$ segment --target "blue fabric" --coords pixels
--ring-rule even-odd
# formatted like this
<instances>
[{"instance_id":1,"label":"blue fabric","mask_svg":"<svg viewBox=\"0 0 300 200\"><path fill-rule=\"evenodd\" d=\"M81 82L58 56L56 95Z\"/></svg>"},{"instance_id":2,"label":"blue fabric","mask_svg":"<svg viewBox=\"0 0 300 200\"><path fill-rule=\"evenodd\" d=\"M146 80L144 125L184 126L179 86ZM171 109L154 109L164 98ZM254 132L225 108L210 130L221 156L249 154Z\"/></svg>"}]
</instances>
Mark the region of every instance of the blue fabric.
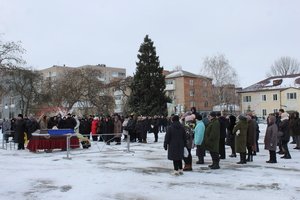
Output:
<instances>
[{"instance_id":1,"label":"blue fabric","mask_svg":"<svg viewBox=\"0 0 300 200\"><path fill-rule=\"evenodd\" d=\"M69 134L73 134L74 132L74 130L72 129L48 129L48 134L53 135L58 135Z\"/></svg>"},{"instance_id":2,"label":"blue fabric","mask_svg":"<svg viewBox=\"0 0 300 200\"><path fill-rule=\"evenodd\" d=\"M203 141L204 137L205 130L205 126L203 122L202 121L202 120L199 121L197 120L195 129L193 130L195 131L194 136L194 144L197 145L201 145Z\"/></svg>"}]
</instances>

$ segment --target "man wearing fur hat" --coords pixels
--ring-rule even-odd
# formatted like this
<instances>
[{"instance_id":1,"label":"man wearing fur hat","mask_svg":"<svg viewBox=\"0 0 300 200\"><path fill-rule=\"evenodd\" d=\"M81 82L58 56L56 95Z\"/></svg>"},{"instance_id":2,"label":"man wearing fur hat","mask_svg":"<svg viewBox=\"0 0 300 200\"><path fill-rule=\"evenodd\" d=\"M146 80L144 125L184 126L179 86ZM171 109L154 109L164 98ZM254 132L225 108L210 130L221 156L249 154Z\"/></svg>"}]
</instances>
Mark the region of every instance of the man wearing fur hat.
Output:
<instances>
[{"instance_id":1,"label":"man wearing fur hat","mask_svg":"<svg viewBox=\"0 0 300 200\"><path fill-rule=\"evenodd\" d=\"M219 155L219 149L220 131L220 124L217 118L216 117L216 112L211 112L209 116L208 117L210 121L205 131L205 148L210 152L212 159L213 164L208 166L212 169L218 169L220 168L219 163L220 160Z\"/></svg>"}]
</instances>

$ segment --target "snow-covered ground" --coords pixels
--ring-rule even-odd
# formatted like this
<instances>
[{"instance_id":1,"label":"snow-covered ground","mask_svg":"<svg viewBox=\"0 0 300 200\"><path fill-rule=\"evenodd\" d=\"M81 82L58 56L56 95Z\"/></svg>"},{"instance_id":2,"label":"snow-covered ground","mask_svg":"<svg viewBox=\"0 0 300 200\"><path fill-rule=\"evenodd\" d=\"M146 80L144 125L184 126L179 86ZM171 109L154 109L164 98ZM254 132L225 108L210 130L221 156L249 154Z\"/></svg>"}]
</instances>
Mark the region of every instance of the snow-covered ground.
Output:
<instances>
[{"instance_id":1,"label":"snow-covered ground","mask_svg":"<svg viewBox=\"0 0 300 200\"><path fill-rule=\"evenodd\" d=\"M148 144L131 143L131 153L125 152L126 144L105 146L100 142L95 142L90 149L79 149L71 151L71 160L64 159L66 152L57 151L52 153L32 153L28 151L6 150L0 149L0 200L57 200L61 199L68 200L103 200L110 199L129 200L192 199L210 199L251 200L255 199L290 200L300 199L300 171L299 166L300 151L292 149L295 145L289 144L292 160L281 159L277 154L278 164L268 164L264 161L269 159L268 151L263 149L263 139L266 125L261 125L260 152L254 158L254 162L243 165L236 164L239 158L229 158L230 148L226 147L227 158L220 162L221 170L211 170L206 167L212 161L208 153L205 159L206 165L195 165L196 157L193 157L193 171L177 177L170 174L173 167L172 162L167 159L167 153L163 148L163 142L164 134L160 134L159 143L153 143L153 134L148 134ZM192 154L195 155L195 149Z\"/></svg>"}]
</instances>

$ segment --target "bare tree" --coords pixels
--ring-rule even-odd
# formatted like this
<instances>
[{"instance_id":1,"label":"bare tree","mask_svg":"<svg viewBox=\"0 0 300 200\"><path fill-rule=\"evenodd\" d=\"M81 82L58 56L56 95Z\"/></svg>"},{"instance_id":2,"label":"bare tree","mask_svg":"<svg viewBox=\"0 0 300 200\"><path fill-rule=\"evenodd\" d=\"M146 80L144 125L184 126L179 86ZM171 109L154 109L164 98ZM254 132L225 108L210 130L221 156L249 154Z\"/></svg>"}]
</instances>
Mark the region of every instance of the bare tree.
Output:
<instances>
[{"instance_id":1,"label":"bare tree","mask_svg":"<svg viewBox=\"0 0 300 200\"><path fill-rule=\"evenodd\" d=\"M230 85L236 85L238 81L238 80L237 74L234 68L230 65L228 60L227 60L223 54L219 54L214 56L205 58L203 63L202 74L210 77L213 78L214 91L213 96L215 103L216 104L231 103L227 97L229 96L228 92L229 91L225 89Z\"/></svg>"},{"instance_id":2,"label":"bare tree","mask_svg":"<svg viewBox=\"0 0 300 200\"><path fill-rule=\"evenodd\" d=\"M15 67L11 68L6 68L6 69L1 72L3 72L3 76L1 80L1 84L4 89L8 95L21 97L19 102L17 102L17 107L18 105L20 109L22 114L28 114L28 112L32 107L34 103L39 90L41 81L41 77L39 73L30 69L27 69L19 67Z\"/></svg>"},{"instance_id":3,"label":"bare tree","mask_svg":"<svg viewBox=\"0 0 300 200\"><path fill-rule=\"evenodd\" d=\"M78 105L78 109L85 113L94 111L95 112L99 112L110 113L114 106L114 101L110 91L111 88L109 84L104 84L100 78L102 74L100 70L90 67L85 68L70 68L65 70L62 75L58 77L54 80L44 80L41 98L40 100L41 104L46 103L50 106L58 107L62 107L66 110L71 110L75 104Z\"/></svg>"},{"instance_id":4,"label":"bare tree","mask_svg":"<svg viewBox=\"0 0 300 200\"><path fill-rule=\"evenodd\" d=\"M9 91L5 90L7 89L4 85L5 75L7 72L7 68L15 68L15 66L19 66L25 64L25 62L22 58L22 54L25 53L25 49L22 48L21 43L22 42L11 42L13 41L7 42L3 42L0 38L0 74L1 78L0 83L1 81L0 90L0 99Z\"/></svg>"},{"instance_id":5,"label":"bare tree","mask_svg":"<svg viewBox=\"0 0 300 200\"><path fill-rule=\"evenodd\" d=\"M271 66L270 72L267 73L267 77L276 76L285 76L287 75L300 73L300 63L295 59L288 56L284 56L286 57L282 57L275 61Z\"/></svg>"},{"instance_id":6,"label":"bare tree","mask_svg":"<svg viewBox=\"0 0 300 200\"><path fill-rule=\"evenodd\" d=\"M16 66L23 65L26 63L23 59L21 55L25 53L25 49L22 48L21 43L22 42L14 42L12 41L8 42L4 42L0 40L0 66L1 68L6 67L11 67Z\"/></svg>"}]
</instances>

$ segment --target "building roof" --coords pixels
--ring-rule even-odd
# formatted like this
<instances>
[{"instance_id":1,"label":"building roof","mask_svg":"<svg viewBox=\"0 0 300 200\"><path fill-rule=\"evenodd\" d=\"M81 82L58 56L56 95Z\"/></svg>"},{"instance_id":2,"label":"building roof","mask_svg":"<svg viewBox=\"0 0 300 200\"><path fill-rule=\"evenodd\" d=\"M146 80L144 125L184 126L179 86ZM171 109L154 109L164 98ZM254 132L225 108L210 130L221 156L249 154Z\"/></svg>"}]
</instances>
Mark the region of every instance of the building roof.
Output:
<instances>
[{"instance_id":1,"label":"building roof","mask_svg":"<svg viewBox=\"0 0 300 200\"><path fill-rule=\"evenodd\" d=\"M241 92L248 92L266 90L283 90L289 88L299 88L300 90L300 74L291 74L293 75L280 76L276 76L270 77L266 79L247 87L240 91Z\"/></svg>"},{"instance_id":2,"label":"building roof","mask_svg":"<svg viewBox=\"0 0 300 200\"><path fill-rule=\"evenodd\" d=\"M166 76L165 78L168 78L166 79L171 78L185 77L189 77L200 78L211 79L211 78L199 75L194 74L183 70L177 70L179 71L174 71L167 75Z\"/></svg>"}]
</instances>

